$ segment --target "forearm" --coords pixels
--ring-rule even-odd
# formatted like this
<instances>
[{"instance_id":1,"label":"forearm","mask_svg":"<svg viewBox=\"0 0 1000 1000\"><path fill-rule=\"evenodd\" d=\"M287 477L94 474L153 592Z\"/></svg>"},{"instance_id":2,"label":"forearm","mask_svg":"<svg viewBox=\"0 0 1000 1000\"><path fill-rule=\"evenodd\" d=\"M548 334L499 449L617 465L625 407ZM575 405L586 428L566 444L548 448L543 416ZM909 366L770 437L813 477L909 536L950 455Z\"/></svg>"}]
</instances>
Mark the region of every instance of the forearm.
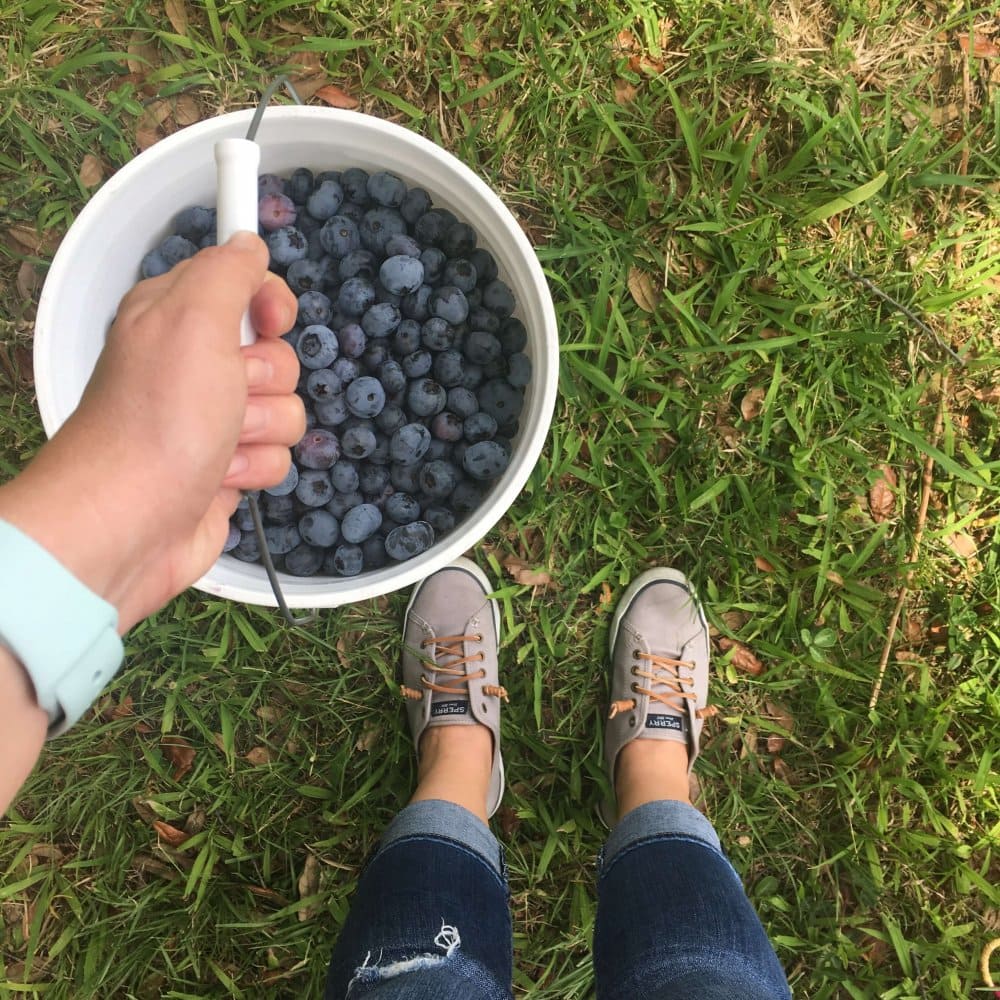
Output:
<instances>
[{"instance_id":1,"label":"forearm","mask_svg":"<svg viewBox=\"0 0 1000 1000\"><path fill-rule=\"evenodd\" d=\"M48 722L46 713L38 707L31 684L25 671L4 646L0 645L0 731L3 735L3 765L0 769L0 813L4 812L27 777L39 755L45 738Z\"/></svg>"}]
</instances>

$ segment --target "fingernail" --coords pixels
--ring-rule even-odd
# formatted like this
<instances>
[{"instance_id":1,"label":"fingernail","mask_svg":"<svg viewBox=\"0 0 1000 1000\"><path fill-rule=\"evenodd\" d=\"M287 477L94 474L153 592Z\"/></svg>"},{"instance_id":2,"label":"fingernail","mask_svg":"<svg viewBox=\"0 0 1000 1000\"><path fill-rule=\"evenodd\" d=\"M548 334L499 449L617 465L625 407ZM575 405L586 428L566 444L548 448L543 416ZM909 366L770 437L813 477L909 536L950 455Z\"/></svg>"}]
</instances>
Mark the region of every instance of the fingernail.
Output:
<instances>
[{"instance_id":1,"label":"fingernail","mask_svg":"<svg viewBox=\"0 0 1000 1000\"><path fill-rule=\"evenodd\" d=\"M273 376L273 366L268 362L260 358L253 357L246 359L245 368L248 388L258 387L269 383Z\"/></svg>"},{"instance_id":2,"label":"fingernail","mask_svg":"<svg viewBox=\"0 0 1000 1000\"><path fill-rule=\"evenodd\" d=\"M228 240L227 245L235 249L242 251L256 250L261 241L259 236L249 231L238 231Z\"/></svg>"},{"instance_id":3,"label":"fingernail","mask_svg":"<svg viewBox=\"0 0 1000 1000\"><path fill-rule=\"evenodd\" d=\"M247 456L237 451L234 455L230 463L225 476L226 479L244 472L249 468L250 462Z\"/></svg>"},{"instance_id":4,"label":"fingernail","mask_svg":"<svg viewBox=\"0 0 1000 1000\"><path fill-rule=\"evenodd\" d=\"M249 402L246 408L242 428L244 434L257 432L261 430L267 425L269 416L269 410L264 406L251 402Z\"/></svg>"}]
</instances>

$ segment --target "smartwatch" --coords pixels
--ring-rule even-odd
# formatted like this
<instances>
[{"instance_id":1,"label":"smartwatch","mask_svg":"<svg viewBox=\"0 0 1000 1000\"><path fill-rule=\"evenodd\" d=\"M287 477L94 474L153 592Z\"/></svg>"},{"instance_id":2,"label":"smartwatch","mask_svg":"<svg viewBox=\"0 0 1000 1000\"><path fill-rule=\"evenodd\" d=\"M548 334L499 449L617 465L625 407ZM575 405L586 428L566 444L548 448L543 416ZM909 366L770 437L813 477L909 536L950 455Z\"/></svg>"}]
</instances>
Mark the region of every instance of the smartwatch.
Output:
<instances>
[{"instance_id":1,"label":"smartwatch","mask_svg":"<svg viewBox=\"0 0 1000 1000\"><path fill-rule=\"evenodd\" d=\"M39 706L47 713L49 720L48 737L57 736L76 723L117 671L123 659L123 646L117 631L118 611L83 584L43 547L13 526L0 519L0 641L23 666L31 680Z\"/></svg>"}]
</instances>

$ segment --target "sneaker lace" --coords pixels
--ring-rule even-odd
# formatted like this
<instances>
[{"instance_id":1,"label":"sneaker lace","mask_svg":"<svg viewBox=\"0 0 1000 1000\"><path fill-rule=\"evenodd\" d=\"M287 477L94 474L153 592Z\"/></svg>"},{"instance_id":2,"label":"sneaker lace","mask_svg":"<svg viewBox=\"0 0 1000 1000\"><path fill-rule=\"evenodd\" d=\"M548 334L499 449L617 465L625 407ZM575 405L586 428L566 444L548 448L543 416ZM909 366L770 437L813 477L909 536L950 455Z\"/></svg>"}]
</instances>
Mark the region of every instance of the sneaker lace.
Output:
<instances>
[{"instance_id":1,"label":"sneaker lace","mask_svg":"<svg viewBox=\"0 0 1000 1000\"><path fill-rule=\"evenodd\" d=\"M633 658L638 661L647 661L650 669L644 670L637 664L632 667L631 672L633 676L640 677L652 682L649 688L640 686L639 682L633 682L631 686L634 693L643 695L672 709L683 713L687 710L684 702L697 699L696 693L685 686L693 684L693 677L681 675L681 667L692 671L696 668L693 662L642 652L637 650L633 652ZM614 700L610 708L609 719L613 719L620 713L634 710L637 706L637 698ZM653 690L656 685L667 690Z\"/></svg>"},{"instance_id":2,"label":"sneaker lace","mask_svg":"<svg viewBox=\"0 0 1000 1000\"><path fill-rule=\"evenodd\" d=\"M482 643L483 635L462 635L456 636L432 637L421 641L421 649L430 649L437 675L444 674L454 679L441 684L430 681L424 673L420 675L421 691L401 685L401 695L412 700L421 700L426 691L469 697L469 682L486 677L485 668L470 673L463 669L467 663L484 661L485 655L482 651L468 656L463 655L463 645L467 642ZM510 701L505 687L496 685L484 685L482 690L484 695L502 698L506 702ZM450 662L442 663L441 657L450 657Z\"/></svg>"}]
</instances>

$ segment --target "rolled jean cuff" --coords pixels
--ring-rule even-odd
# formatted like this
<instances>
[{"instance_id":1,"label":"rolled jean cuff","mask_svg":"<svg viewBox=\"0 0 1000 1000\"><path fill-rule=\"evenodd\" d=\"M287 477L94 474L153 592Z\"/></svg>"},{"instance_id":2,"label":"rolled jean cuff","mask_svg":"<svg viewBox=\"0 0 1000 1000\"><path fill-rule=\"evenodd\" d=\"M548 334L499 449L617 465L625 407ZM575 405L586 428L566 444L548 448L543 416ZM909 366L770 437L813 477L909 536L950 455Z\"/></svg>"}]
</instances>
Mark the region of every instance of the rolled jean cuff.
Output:
<instances>
[{"instance_id":1,"label":"rolled jean cuff","mask_svg":"<svg viewBox=\"0 0 1000 1000\"><path fill-rule=\"evenodd\" d=\"M637 844L656 837L679 837L700 842L722 854L721 842L714 828L707 818L690 804L673 800L661 800L647 803L628 812L614 828L602 853L601 869L611 865L625 851Z\"/></svg>"},{"instance_id":2,"label":"rolled jean cuff","mask_svg":"<svg viewBox=\"0 0 1000 1000\"><path fill-rule=\"evenodd\" d=\"M505 882L506 876L501 846L487 826L471 812L454 803L443 800L423 800L408 805L397 814L386 829L380 842L376 857L394 843L401 840L428 837L460 845L478 856Z\"/></svg>"}]
</instances>

